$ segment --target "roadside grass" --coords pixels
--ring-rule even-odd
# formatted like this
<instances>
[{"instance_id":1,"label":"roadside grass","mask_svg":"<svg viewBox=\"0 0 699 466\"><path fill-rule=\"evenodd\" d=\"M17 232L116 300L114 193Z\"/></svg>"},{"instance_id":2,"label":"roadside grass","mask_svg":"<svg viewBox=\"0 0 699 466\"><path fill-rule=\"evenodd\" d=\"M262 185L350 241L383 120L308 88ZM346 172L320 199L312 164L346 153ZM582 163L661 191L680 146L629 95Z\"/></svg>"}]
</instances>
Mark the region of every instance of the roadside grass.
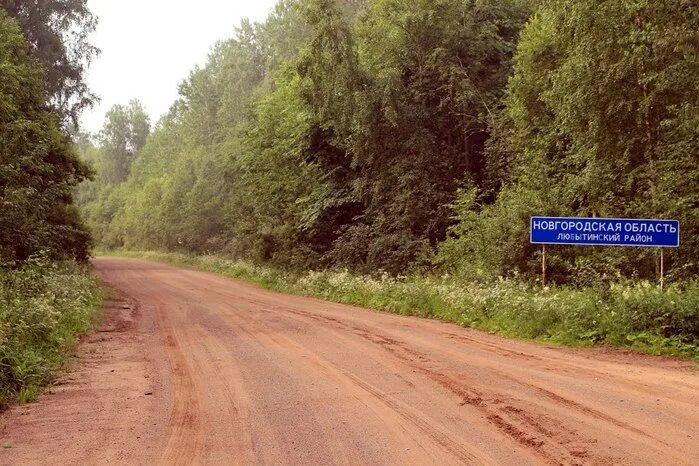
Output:
<instances>
[{"instance_id":1,"label":"roadside grass","mask_svg":"<svg viewBox=\"0 0 699 466\"><path fill-rule=\"evenodd\" d=\"M96 278L92 276L88 266L69 262L56 263L38 259L16 268L0 267L0 409L12 402L27 402L36 398L42 387L53 381L57 370L64 365L78 336L90 330L101 310L104 293Z\"/></svg>"},{"instance_id":2,"label":"roadside grass","mask_svg":"<svg viewBox=\"0 0 699 466\"><path fill-rule=\"evenodd\" d=\"M345 271L311 271L300 273L281 270L217 256L195 256L176 253L119 251L111 255L137 257L214 272L253 283L268 289L329 300L394 313L438 319L511 337L572 346L607 346L624 347L652 354L680 356L699 361L699 280L667 286L663 291L646 280L616 284L607 287L581 289L565 287L538 288L515 280L502 279L492 283L464 282L448 276L427 276L393 277L388 275L362 276Z\"/></svg>"}]
</instances>

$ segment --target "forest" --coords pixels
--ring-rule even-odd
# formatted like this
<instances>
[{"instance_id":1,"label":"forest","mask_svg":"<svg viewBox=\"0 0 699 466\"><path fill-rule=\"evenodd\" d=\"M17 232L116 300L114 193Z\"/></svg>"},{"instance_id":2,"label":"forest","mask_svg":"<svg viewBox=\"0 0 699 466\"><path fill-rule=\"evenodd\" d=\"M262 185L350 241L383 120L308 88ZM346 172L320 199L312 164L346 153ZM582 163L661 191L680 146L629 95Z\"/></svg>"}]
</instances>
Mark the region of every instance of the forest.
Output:
<instances>
[{"instance_id":1,"label":"forest","mask_svg":"<svg viewBox=\"0 0 699 466\"><path fill-rule=\"evenodd\" d=\"M77 148L98 175L80 188L78 202L99 248L214 253L293 270L347 269L357 273L447 273L478 280L517 276L533 282L540 274L540 249L528 243L529 218L534 215L679 219L682 226L682 247L665 255L671 281L697 275L699 212L699 9L695 1L463 0L282 0L263 23L241 22L232 38L214 45L205 66L194 69L179 87L179 98L159 121L151 122L138 100L111 109L97 138L79 135ZM625 278L655 279L659 252L651 248L556 247L549 252L549 271L554 282L586 285Z\"/></svg>"},{"instance_id":2,"label":"forest","mask_svg":"<svg viewBox=\"0 0 699 466\"><path fill-rule=\"evenodd\" d=\"M207 62L180 81L179 96L166 114L153 122L138 97L110 109L98 134L86 134L78 125L80 113L97 101L83 76L99 52L88 40L97 23L84 0L31 2L0 0L0 368L0 406L8 399L30 398L63 361L62 353L96 316L103 294L86 264L95 252L157 251L161 256L250 279L264 286L392 311L440 318L511 335L571 343L628 345L696 357L699 319L699 8L698 0L280 0L264 22L241 21L228 39L212 45ZM675 219L681 221L681 247L665 251L666 293L655 286L660 264L658 248L547 247L550 289L540 289L541 248L529 243L529 218L536 215Z\"/></svg>"}]
</instances>

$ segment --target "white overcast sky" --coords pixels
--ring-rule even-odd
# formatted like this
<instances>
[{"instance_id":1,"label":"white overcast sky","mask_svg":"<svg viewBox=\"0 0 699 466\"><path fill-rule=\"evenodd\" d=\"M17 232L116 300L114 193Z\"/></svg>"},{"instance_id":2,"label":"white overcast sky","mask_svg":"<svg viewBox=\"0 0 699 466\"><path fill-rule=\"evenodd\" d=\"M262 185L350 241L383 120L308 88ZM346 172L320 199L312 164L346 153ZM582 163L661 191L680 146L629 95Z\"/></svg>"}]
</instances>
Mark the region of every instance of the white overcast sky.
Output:
<instances>
[{"instance_id":1,"label":"white overcast sky","mask_svg":"<svg viewBox=\"0 0 699 466\"><path fill-rule=\"evenodd\" d=\"M133 98L139 98L146 108L153 124L166 111L177 97L177 85L189 75L189 71L196 65L204 65L210 48L219 40L230 38L242 18L248 18L254 21L263 21L278 0L199 0L195 1L173 0L88 0L88 7L100 20L91 42L101 50L101 54L92 64L86 77L91 90L100 96L101 102L94 109L85 111L81 119L83 129L94 133L101 128L106 111L114 104L125 104Z\"/></svg>"}]
</instances>

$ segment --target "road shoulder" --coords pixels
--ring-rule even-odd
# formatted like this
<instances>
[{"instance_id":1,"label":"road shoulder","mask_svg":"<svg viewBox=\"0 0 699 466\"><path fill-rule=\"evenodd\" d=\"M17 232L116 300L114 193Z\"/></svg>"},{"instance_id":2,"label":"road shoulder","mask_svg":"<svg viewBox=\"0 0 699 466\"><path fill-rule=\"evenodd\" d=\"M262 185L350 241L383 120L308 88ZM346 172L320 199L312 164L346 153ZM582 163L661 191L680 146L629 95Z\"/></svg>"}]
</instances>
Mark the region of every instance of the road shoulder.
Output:
<instances>
[{"instance_id":1,"label":"road shoulder","mask_svg":"<svg viewBox=\"0 0 699 466\"><path fill-rule=\"evenodd\" d=\"M162 358L162 345L152 337L156 322L152 315L139 312L138 306L113 292L114 297L106 302L103 318L96 331L84 337L76 349L76 357L71 365L47 391L34 403L12 407L0 415L0 464L28 464L45 463L48 457L55 464L123 463L132 458L149 458L158 451L147 451L163 437L171 400L168 384L163 382L167 376L154 362L156 358ZM78 452L84 456L75 457Z\"/></svg>"}]
</instances>

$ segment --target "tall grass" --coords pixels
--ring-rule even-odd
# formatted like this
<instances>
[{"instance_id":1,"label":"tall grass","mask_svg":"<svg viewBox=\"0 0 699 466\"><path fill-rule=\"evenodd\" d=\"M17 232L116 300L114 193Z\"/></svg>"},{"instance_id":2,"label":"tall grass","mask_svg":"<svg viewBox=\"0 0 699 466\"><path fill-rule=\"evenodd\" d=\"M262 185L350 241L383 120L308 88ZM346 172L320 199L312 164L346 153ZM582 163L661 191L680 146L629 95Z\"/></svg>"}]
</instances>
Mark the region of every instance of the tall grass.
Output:
<instances>
[{"instance_id":1,"label":"tall grass","mask_svg":"<svg viewBox=\"0 0 699 466\"><path fill-rule=\"evenodd\" d=\"M654 354L679 355L699 360L699 280L672 285L663 290L645 280L595 288L554 287L542 289L514 280L500 280L488 283L478 282L465 283L448 276L393 277L388 275L362 276L345 271L314 271L296 273L214 256L195 256L172 253L122 253L220 273L257 284L268 289L309 296L401 314L434 318L514 337L575 346L607 345L632 348Z\"/></svg>"},{"instance_id":2,"label":"tall grass","mask_svg":"<svg viewBox=\"0 0 699 466\"><path fill-rule=\"evenodd\" d=\"M101 308L103 293L98 283L86 266L70 262L54 263L38 259L17 268L0 268L0 408L12 401L29 401L36 397L41 387L52 381L56 372L66 361L67 351L75 342L77 335L89 330Z\"/></svg>"}]
</instances>

